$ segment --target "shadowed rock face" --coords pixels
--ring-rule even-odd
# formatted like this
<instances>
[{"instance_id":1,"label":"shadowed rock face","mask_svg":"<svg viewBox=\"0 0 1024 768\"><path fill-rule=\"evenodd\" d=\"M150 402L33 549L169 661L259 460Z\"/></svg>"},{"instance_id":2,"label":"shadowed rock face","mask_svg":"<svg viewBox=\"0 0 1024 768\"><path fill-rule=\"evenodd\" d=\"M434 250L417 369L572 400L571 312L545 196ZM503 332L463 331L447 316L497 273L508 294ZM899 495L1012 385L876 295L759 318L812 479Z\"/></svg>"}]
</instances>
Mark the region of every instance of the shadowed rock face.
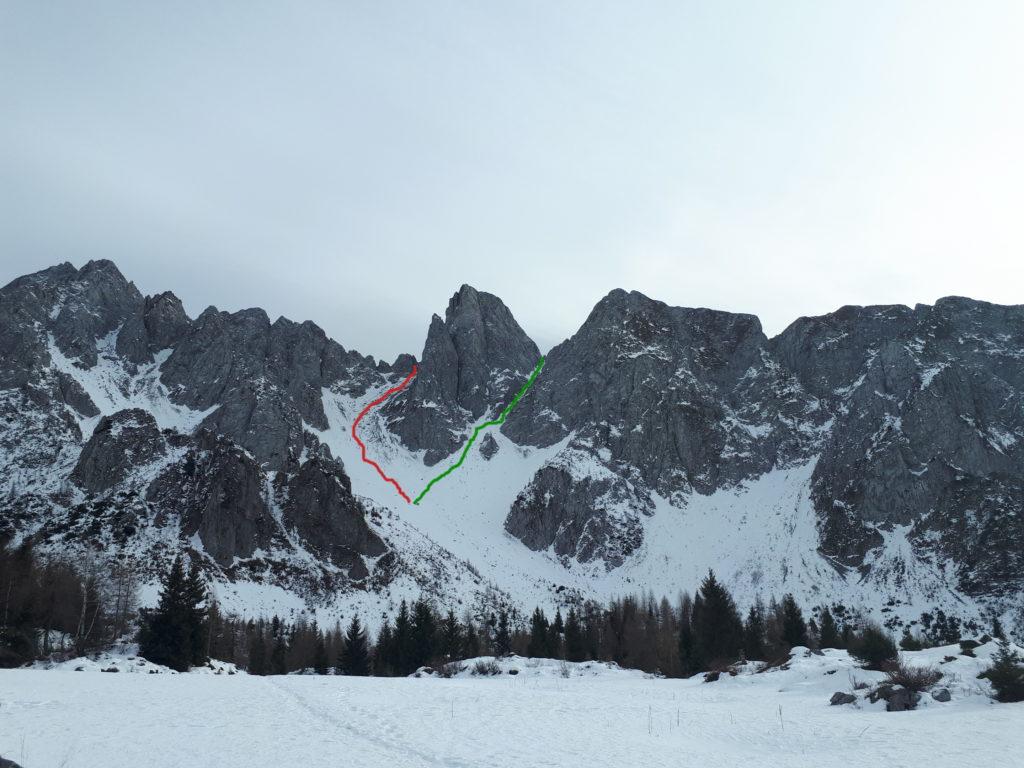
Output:
<instances>
[{"instance_id":1,"label":"shadowed rock face","mask_svg":"<svg viewBox=\"0 0 1024 768\"><path fill-rule=\"evenodd\" d=\"M368 528L363 508L352 495L349 478L345 475L339 462L319 456L306 461L284 485L286 492L282 506L285 525L297 533L312 552L336 565L347 569L353 578L363 578L368 574L361 555L376 557L385 553L386 549L382 541Z\"/></svg>"},{"instance_id":2,"label":"shadowed rock face","mask_svg":"<svg viewBox=\"0 0 1024 768\"><path fill-rule=\"evenodd\" d=\"M352 496L350 482L339 463L320 453L305 461L293 474L280 473L273 483L250 456L229 440L201 429L181 458L169 466L149 487L147 499L159 515L179 515L184 537L198 536L206 552L221 566L230 566L234 560L253 557L260 550L289 549L289 536L297 536L308 551L331 564L346 570L351 578L360 579L369 574L361 557L384 555L387 547L368 527L362 505ZM274 518L270 498L282 510L280 523Z\"/></svg>"},{"instance_id":3,"label":"shadowed rock face","mask_svg":"<svg viewBox=\"0 0 1024 768\"><path fill-rule=\"evenodd\" d=\"M116 486L125 481L133 470L143 468L166 454L167 444L151 414L141 408L121 411L102 418L85 446L71 475L71 480L88 493L100 493Z\"/></svg>"},{"instance_id":4,"label":"shadowed rock face","mask_svg":"<svg viewBox=\"0 0 1024 768\"><path fill-rule=\"evenodd\" d=\"M709 310L670 307L635 292L613 291L597 305L578 333L551 351L542 375L501 429L520 444L551 445L572 432L584 431L595 449L606 448L613 459L637 468L645 482L666 495L693 488L704 493L808 454L814 427L825 420L816 401L772 357L756 317Z\"/></svg>"},{"instance_id":5,"label":"shadowed rock face","mask_svg":"<svg viewBox=\"0 0 1024 768\"><path fill-rule=\"evenodd\" d=\"M102 340L114 339L104 353L114 356L130 371L155 360L156 353L171 350L159 373L173 400L196 410L216 409L204 426L235 440L271 469L282 469L293 455L301 453L303 422L323 430L327 426L321 402L321 387L337 386L355 394L383 382L372 359L344 349L313 323L294 323L282 317L272 324L264 311L257 309L228 313L209 308L192 322L171 292L144 298L110 261L90 262L78 271L69 263L18 279L0 290L0 388L32 387L86 417L98 415L97 405L66 372L51 370L50 342L85 372L97 366Z\"/></svg>"},{"instance_id":6,"label":"shadowed rock face","mask_svg":"<svg viewBox=\"0 0 1024 768\"><path fill-rule=\"evenodd\" d=\"M389 428L412 450L425 450L425 463L432 465L453 452L462 442L466 428L489 412L495 414L504 407L526 379L541 357L539 351L499 298L464 285L450 300L444 320L435 315L430 324L418 373L408 389L388 403L385 410Z\"/></svg>"},{"instance_id":7,"label":"shadowed rock face","mask_svg":"<svg viewBox=\"0 0 1024 768\"><path fill-rule=\"evenodd\" d=\"M705 494L780 466L817 459L811 489L819 520L821 551L842 565L860 568L891 526L907 526L918 550L958 563L960 587L975 595L1023 588L1024 537L1015 511L1024 504L1020 491L1024 467L1024 310L957 298L942 299L933 307L846 307L828 316L800 319L773 340L766 339L752 316L668 307L638 294L615 291L600 302L578 333L550 353L543 375L502 428L519 443L548 446L571 435L573 475L561 457L541 469L510 510L505 527L530 547L591 560L596 547L609 564L622 561L623 540L590 535L593 530L634 530L633 548L642 540L642 529L630 522L647 508L639 501L615 505L613 498L631 498L635 483L672 499L693 490Z\"/></svg>"},{"instance_id":8,"label":"shadowed rock face","mask_svg":"<svg viewBox=\"0 0 1024 768\"><path fill-rule=\"evenodd\" d=\"M479 450L485 459L489 461L492 458L499 452L499 446L491 433L486 433L482 439L480 445Z\"/></svg>"},{"instance_id":9,"label":"shadowed rock face","mask_svg":"<svg viewBox=\"0 0 1024 768\"><path fill-rule=\"evenodd\" d=\"M556 555L575 559L581 562L603 561L609 569L619 566L638 549L644 538L640 515L652 512L651 499L633 485L609 473L603 475L581 474L568 462L547 464L539 470L528 487L517 498L506 519L505 528L533 550L553 549Z\"/></svg>"},{"instance_id":10,"label":"shadowed rock face","mask_svg":"<svg viewBox=\"0 0 1024 768\"><path fill-rule=\"evenodd\" d=\"M265 477L256 462L229 440L204 430L197 435L196 444L189 449L182 459L171 466L149 486L147 499L161 515L175 514L180 518L183 538L198 536L206 552L221 566L230 565L235 558L253 557L257 549L269 550L272 544L275 526L266 498Z\"/></svg>"},{"instance_id":11,"label":"shadowed rock face","mask_svg":"<svg viewBox=\"0 0 1024 768\"><path fill-rule=\"evenodd\" d=\"M189 330L191 323L185 312L181 302L173 293L166 292L155 296L145 298L140 308L125 323L118 334L117 343L117 351L133 363L152 363L154 354L174 346Z\"/></svg>"}]
</instances>

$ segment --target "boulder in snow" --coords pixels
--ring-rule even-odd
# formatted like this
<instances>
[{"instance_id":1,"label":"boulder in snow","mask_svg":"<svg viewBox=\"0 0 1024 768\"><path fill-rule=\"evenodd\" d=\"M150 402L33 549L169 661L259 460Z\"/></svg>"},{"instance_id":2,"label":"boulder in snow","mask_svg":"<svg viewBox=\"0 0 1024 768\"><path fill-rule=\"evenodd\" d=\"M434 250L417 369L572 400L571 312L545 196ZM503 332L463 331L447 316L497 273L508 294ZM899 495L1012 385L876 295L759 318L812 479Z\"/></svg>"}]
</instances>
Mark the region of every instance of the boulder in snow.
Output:
<instances>
[{"instance_id":1,"label":"boulder in snow","mask_svg":"<svg viewBox=\"0 0 1024 768\"><path fill-rule=\"evenodd\" d=\"M843 692L835 692L830 699L830 705L841 705L856 703L856 697L855 695Z\"/></svg>"},{"instance_id":2,"label":"boulder in snow","mask_svg":"<svg viewBox=\"0 0 1024 768\"><path fill-rule=\"evenodd\" d=\"M920 700L920 694L905 688L898 688L891 693L887 700L886 707L886 712L895 712L914 710Z\"/></svg>"}]
</instances>

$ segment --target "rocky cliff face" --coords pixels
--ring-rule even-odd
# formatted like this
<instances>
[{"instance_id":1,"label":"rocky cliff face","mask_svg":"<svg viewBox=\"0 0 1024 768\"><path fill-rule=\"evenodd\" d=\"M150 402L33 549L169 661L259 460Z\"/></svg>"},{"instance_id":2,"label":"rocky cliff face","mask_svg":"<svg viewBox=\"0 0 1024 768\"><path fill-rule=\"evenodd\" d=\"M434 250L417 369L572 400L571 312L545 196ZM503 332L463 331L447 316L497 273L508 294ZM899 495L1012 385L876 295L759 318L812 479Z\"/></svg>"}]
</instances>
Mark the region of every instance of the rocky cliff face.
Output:
<instances>
[{"instance_id":1,"label":"rocky cliff face","mask_svg":"<svg viewBox=\"0 0 1024 768\"><path fill-rule=\"evenodd\" d=\"M846 307L829 316L800 319L774 340L766 339L754 317L672 307L617 290L601 301L577 334L551 352L542 379L505 426L504 432L522 444L549 445L567 437L567 446L541 469L512 505L504 527L528 546L585 561L597 558L614 567L640 548L644 539L643 516L652 512L651 493L685 506L689 493L707 494L748 481L774 468L815 461L809 492L818 518L819 551L839 567L870 573L891 535L904 534L915 555L935 564L952 563L958 589L969 595L1021 594L1024 562L1022 500L1024 417L1024 308L997 306L961 298L945 298L932 307Z\"/></svg>"},{"instance_id":2,"label":"rocky cliff face","mask_svg":"<svg viewBox=\"0 0 1024 768\"><path fill-rule=\"evenodd\" d=\"M1017 610L1024 621L1024 311L955 297L918 307L846 307L826 316L801 319L770 340L754 316L671 306L616 289L600 301L575 335L550 351L542 374L500 430L485 434L464 468L431 496L435 508L408 507L359 458L348 431L355 414L378 393L402 379L417 361L407 354L388 365L345 349L313 324L270 319L258 308L229 314L211 307L192 320L172 293L145 298L110 262L91 262L80 269L66 264L15 280L0 291L0 531L33 538L52 553L133 554L155 568L181 548L197 553L226 585L247 582L336 597L386 612L373 600L397 583L456 601L472 595L577 595L642 588L653 581L668 590L693 587L665 569L720 567L752 597L768 589L802 590L805 600L839 599L848 589L884 612L904 601L944 600L979 615ZM407 484L425 481L461 447L471 426L499 412L527 378L541 355L499 298L464 285L431 323L414 383L364 423L369 450ZM718 560L705 562L708 547L720 540ZM492 487L473 486L474 477L489 477Z\"/></svg>"},{"instance_id":3,"label":"rocky cliff face","mask_svg":"<svg viewBox=\"0 0 1024 768\"><path fill-rule=\"evenodd\" d=\"M1024 505L1019 489L1024 473L1024 307L1003 307L961 298L946 298L932 306L845 308L829 316L798 320L773 341L773 348L808 390L816 392L835 419L824 441L812 483L815 505L821 517L822 550L846 566L861 566L869 551L880 544L885 530L905 526L916 546L956 565L962 589L976 593L984 580L990 589L1017 589L1024 586L1021 575L1005 580L979 578L979 570L1024 567L1024 520L1018 512Z\"/></svg>"},{"instance_id":4,"label":"rocky cliff face","mask_svg":"<svg viewBox=\"0 0 1024 768\"><path fill-rule=\"evenodd\" d=\"M496 414L508 403L539 360L540 353L498 297L464 286L450 300L444 320L435 315L431 320L417 376L406 391L389 403L386 409L390 428L409 449L425 451L424 460L429 467L451 453L464 441L466 428L488 413Z\"/></svg>"},{"instance_id":5,"label":"rocky cliff face","mask_svg":"<svg viewBox=\"0 0 1024 768\"><path fill-rule=\"evenodd\" d=\"M345 350L311 322L298 324L281 317L272 324L263 310L253 309L230 314L209 307L192 323L161 367L161 378L173 401L199 411L214 409L204 420L203 427L231 438L271 470L292 468L302 450L305 424L321 430L327 426L321 399L321 388L339 385L352 392L361 392L382 380L371 359Z\"/></svg>"},{"instance_id":6,"label":"rocky cliff face","mask_svg":"<svg viewBox=\"0 0 1024 768\"><path fill-rule=\"evenodd\" d=\"M653 511L652 492L681 503L690 492L707 493L781 466L810 458L829 414L773 356L757 319L748 315L670 307L635 292L614 291L599 303L579 331L549 354L542 377L515 410L502 431L517 442L544 446L570 438L563 452L541 469L510 511L505 526L509 532L537 550L553 545L557 554L589 560L599 557L614 566L639 547L643 538L639 516Z\"/></svg>"},{"instance_id":7,"label":"rocky cliff face","mask_svg":"<svg viewBox=\"0 0 1024 768\"><path fill-rule=\"evenodd\" d=\"M370 575L369 563L387 552L386 544L368 527L364 506L353 496L345 469L308 429L327 429L320 388L328 387L359 394L386 381L371 359L341 348L312 323L271 322L260 309L227 314L211 308L192 321L172 293L144 298L110 262L91 262L78 271L68 263L15 281L0 291L0 442L8 487L0 509L0 529L35 537L50 547L107 553L111 547L141 552L197 546L220 569L260 570L308 555L335 583L360 582Z\"/></svg>"}]
</instances>

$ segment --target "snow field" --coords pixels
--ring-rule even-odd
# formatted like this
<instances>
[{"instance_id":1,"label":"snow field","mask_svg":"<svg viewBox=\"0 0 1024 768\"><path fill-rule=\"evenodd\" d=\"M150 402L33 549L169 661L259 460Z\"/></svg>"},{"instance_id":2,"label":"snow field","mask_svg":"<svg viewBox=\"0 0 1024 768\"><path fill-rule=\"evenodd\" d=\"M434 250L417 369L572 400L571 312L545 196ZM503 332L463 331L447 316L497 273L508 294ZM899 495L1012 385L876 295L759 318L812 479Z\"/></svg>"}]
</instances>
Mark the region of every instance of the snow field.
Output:
<instances>
[{"instance_id":1,"label":"snow field","mask_svg":"<svg viewBox=\"0 0 1024 768\"><path fill-rule=\"evenodd\" d=\"M987 684L975 678L995 647L990 643L975 652L979 655L940 665L954 699L942 705L925 694L917 712L886 713L882 704L828 706L833 691L853 689L853 681L876 682L882 674L860 670L839 650L815 657L798 648L788 668L755 675L750 665L738 676L716 681L660 679L602 664L565 665L553 660L504 659L501 674L491 677L467 677L468 671L455 678L252 677L247 675L57 673L29 670L0 671L0 754L28 767L106 768L216 765L220 768L272 766L455 766L573 766L848 767L852 765L1009 766L1024 752L1024 704L994 704L987 696ZM958 649L953 646L906 655L913 664L937 663Z\"/></svg>"}]
</instances>

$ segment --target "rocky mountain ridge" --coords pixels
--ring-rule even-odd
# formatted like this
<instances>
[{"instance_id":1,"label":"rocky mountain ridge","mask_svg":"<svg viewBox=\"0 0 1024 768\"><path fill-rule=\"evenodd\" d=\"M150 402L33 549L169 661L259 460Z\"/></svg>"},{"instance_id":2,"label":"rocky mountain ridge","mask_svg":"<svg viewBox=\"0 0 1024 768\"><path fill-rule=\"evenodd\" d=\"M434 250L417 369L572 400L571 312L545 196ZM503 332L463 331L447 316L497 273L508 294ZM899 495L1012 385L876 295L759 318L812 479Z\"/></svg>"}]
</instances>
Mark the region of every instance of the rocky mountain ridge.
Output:
<instances>
[{"instance_id":1,"label":"rocky mountain ridge","mask_svg":"<svg viewBox=\"0 0 1024 768\"><path fill-rule=\"evenodd\" d=\"M499 430L484 437L468 464L424 509L410 508L361 468L346 430L360 405L407 374L416 358L405 354L390 365L345 349L311 322L271 321L261 309L227 313L211 307L192 320L170 292L146 298L109 262L89 262L79 270L68 263L17 279L0 290L0 456L6 469L0 504L0 531L59 555L135 558L151 569L182 548L200 557L239 610L263 611L267 602L387 612L399 597L421 591L480 610L496 602L563 601L651 587L668 592L691 587L692 573L714 566L745 600L796 590L811 604L842 600L905 622L936 605L978 620L995 614L1024 627L1024 309L949 297L932 306L846 307L823 317L800 319L771 339L752 315L671 307L635 292L613 291L599 302L576 334L550 351L542 375ZM360 432L376 456L412 480L430 476L458 450L472 426L505 406L541 354L498 297L463 286L430 325L413 385L366 421Z\"/></svg>"}]
</instances>

